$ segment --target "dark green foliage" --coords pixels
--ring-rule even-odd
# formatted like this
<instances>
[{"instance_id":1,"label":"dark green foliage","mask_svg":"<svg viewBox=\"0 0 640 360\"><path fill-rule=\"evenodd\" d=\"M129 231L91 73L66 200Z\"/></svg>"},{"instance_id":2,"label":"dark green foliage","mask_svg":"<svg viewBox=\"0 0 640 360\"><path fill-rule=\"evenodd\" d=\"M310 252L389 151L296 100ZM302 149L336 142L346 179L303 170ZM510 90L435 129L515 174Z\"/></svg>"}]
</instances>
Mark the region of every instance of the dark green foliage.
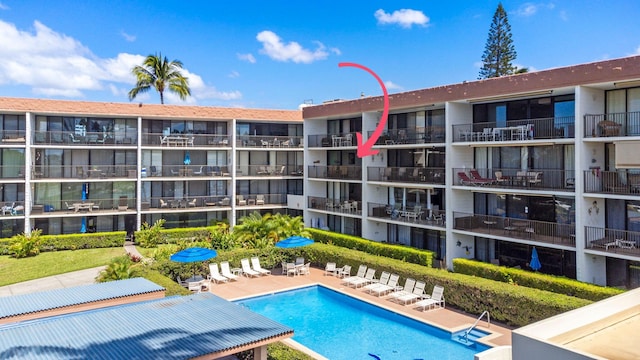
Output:
<instances>
[{"instance_id":1,"label":"dark green foliage","mask_svg":"<svg viewBox=\"0 0 640 360\"><path fill-rule=\"evenodd\" d=\"M97 248L119 247L124 245L125 232L118 232L91 233L79 234L43 235L39 235L39 242L38 249L42 252L48 251L69 250ZM12 240L11 238L0 240L0 255L4 255L9 254L9 246Z\"/></svg>"},{"instance_id":2,"label":"dark green foliage","mask_svg":"<svg viewBox=\"0 0 640 360\"><path fill-rule=\"evenodd\" d=\"M163 275L159 272L150 268L148 267L142 267L139 274L140 276L161 286L165 288L165 296L184 295L188 295L192 294L192 292L176 283L175 281Z\"/></svg>"},{"instance_id":3,"label":"dark green foliage","mask_svg":"<svg viewBox=\"0 0 640 360\"><path fill-rule=\"evenodd\" d=\"M150 225L146 222L142 224L141 229L135 232L135 240L140 246L145 248L156 247L160 244L162 240L162 236L161 231L163 228L165 221L164 219L159 219L152 225Z\"/></svg>"},{"instance_id":4,"label":"dark green foliage","mask_svg":"<svg viewBox=\"0 0 640 360\"><path fill-rule=\"evenodd\" d=\"M624 292L624 290L610 287L604 287L575 280L562 277L537 273L520 269L510 268L467 259L458 258L453 260L454 271L458 273L476 276L497 281L513 283L519 285L558 293L594 301L598 301Z\"/></svg>"},{"instance_id":5,"label":"dark green foliage","mask_svg":"<svg viewBox=\"0 0 640 360\"><path fill-rule=\"evenodd\" d=\"M97 278L97 282L103 282L126 279L137 277L139 273L139 270L141 267L139 263L134 263L129 256L125 255L114 258L100 274Z\"/></svg>"},{"instance_id":6,"label":"dark green foliage","mask_svg":"<svg viewBox=\"0 0 640 360\"><path fill-rule=\"evenodd\" d=\"M42 230L37 229L28 234L24 233L13 236L11 239L9 247L9 253L16 258L20 258L39 255L40 251L39 247L41 240L41 236Z\"/></svg>"},{"instance_id":7,"label":"dark green foliage","mask_svg":"<svg viewBox=\"0 0 640 360\"><path fill-rule=\"evenodd\" d=\"M417 249L412 247L408 247L403 245L387 244L369 240L359 237L311 228L307 229L311 234L313 239L319 242L335 245L341 247L358 250L374 255L384 256L390 258L431 267L433 266L434 253L428 250Z\"/></svg>"},{"instance_id":8,"label":"dark green foliage","mask_svg":"<svg viewBox=\"0 0 640 360\"><path fill-rule=\"evenodd\" d=\"M479 79L485 79L515 74L516 68L512 63L516 58L517 55L513 44L511 32L511 27L508 21L507 15L500 2L495 12L482 58L482 67L479 73Z\"/></svg>"}]
</instances>

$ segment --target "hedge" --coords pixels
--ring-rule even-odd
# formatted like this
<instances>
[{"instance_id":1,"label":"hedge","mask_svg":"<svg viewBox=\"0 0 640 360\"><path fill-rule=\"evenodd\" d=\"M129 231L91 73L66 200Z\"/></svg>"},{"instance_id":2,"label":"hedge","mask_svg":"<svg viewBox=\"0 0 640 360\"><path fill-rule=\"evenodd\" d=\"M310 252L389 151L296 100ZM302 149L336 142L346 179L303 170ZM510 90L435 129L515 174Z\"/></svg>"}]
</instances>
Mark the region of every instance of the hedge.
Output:
<instances>
[{"instance_id":1,"label":"hedge","mask_svg":"<svg viewBox=\"0 0 640 360\"><path fill-rule=\"evenodd\" d=\"M116 232L86 233L80 234L41 235L40 238L41 242L39 248L41 252L49 251L97 248L120 247L124 245L126 232L122 231ZM4 238L0 240L0 255L7 255L9 246L13 238Z\"/></svg>"},{"instance_id":2,"label":"hedge","mask_svg":"<svg viewBox=\"0 0 640 360\"><path fill-rule=\"evenodd\" d=\"M454 271L458 273L470 275L501 282L510 282L519 285L548 291L560 294L563 294L593 301L598 301L624 292L625 291L617 288L600 286L562 277L545 274L536 273L520 269L505 267L473 260L458 258L453 260Z\"/></svg>"},{"instance_id":3,"label":"hedge","mask_svg":"<svg viewBox=\"0 0 640 360\"><path fill-rule=\"evenodd\" d=\"M383 256L394 259L425 266L432 267L435 254L431 251L395 244L382 243L350 235L321 230L314 228L307 228L314 240L323 243L335 245L340 247L362 251L370 254Z\"/></svg>"}]
</instances>

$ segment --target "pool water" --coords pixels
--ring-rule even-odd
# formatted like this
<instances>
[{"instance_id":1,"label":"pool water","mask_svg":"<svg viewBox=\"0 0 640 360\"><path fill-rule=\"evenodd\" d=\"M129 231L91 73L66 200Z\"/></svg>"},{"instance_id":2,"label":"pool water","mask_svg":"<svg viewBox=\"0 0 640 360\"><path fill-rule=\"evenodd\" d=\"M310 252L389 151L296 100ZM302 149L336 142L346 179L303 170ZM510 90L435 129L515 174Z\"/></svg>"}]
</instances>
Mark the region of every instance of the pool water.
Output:
<instances>
[{"instance_id":1,"label":"pool water","mask_svg":"<svg viewBox=\"0 0 640 360\"><path fill-rule=\"evenodd\" d=\"M236 301L240 304L256 312L295 329L293 340L332 360L353 359L389 360L394 359L431 359L452 360L473 359L473 355L490 348L481 344L476 343L469 345L454 341L451 333L370 304L321 286L313 286L300 289Z\"/></svg>"}]
</instances>

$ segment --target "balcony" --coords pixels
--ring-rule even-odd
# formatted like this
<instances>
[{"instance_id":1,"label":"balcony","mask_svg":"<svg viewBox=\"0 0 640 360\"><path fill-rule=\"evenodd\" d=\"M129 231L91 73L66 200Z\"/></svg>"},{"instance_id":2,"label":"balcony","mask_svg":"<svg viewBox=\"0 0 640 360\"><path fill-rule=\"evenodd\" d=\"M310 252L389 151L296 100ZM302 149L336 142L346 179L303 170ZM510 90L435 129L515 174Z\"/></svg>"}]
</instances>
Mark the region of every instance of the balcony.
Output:
<instances>
[{"instance_id":1,"label":"balcony","mask_svg":"<svg viewBox=\"0 0 640 360\"><path fill-rule=\"evenodd\" d=\"M134 197L122 196L111 198L104 198L100 197L81 200L79 197L75 199L59 200L46 200L41 203L32 204L31 214L35 216L47 215L47 216L63 214L80 215L86 216L91 214L95 215L106 212L135 211L136 200Z\"/></svg>"},{"instance_id":2,"label":"balcony","mask_svg":"<svg viewBox=\"0 0 640 360\"><path fill-rule=\"evenodd\" d=\"M390 220L402 222L410 224L416 224L441 227L444 228L446 223L445 220L445 210L432 210L423 208L420 206L416 208L416 205L404 207L396 205L373 203L368 203L368 217L386 220Z\"/></svg>"},{"instance_id":3,"label":"balcony","mask_svg":"<svg viewBox=\"0 0 640 360\"><path fill-rule=\"evenodd\" d=\"M640 257L640 232L596 227L585 226L585 230L586 234L585 239L585 249L596 250L606 253L624 255L628 255L636 257Z\"/></svg>"},{"instance_id":4,"label":"balcony","mask_svg":"<svg viewBox=\"0 0 640 360\"><path fill-rule=\"evenodd\" d=\"M374 145L385 145L408 144L445 143L445 128L437 126L429 126L427 127L395 129L389 129L384 131ZM368 137L370 138L374 131L368 131Z\"/></svg>"},{"instance_id":5,"label":"balcony","mask_svg":"<svg viewBox=\"0 0 640 360\"><path fill-rule=\"evenodd\" d=\"M631 172L626 170L616 171L601 171L597 169L584 171L585 191L587 193L602 193L611 194L632 195L636 195L640 193L640 175L637 171Z\"/></svg>"},{"instance_id":6,"label":"balcony","mask_svg":"<svg viewBox=\"0 0 640 360\"><path fill-rule=\"evenodd\" d=\"M479 236L499 236L517 239L531 240L542 243L568 246L575 247L575 225L571 224L560 224L553 222L549 222L489 215L475 214L460 212L454 212L454 229L472 232Z\"/></svg>"},{"instance_id":7,"label":"balcony","mask_svg":"<svg viewBox=\"0 0 640 360\"><path fill-rule=\"evenodd\" d=\"M288 176L294 176L299 177L303 176L303 165L298 166L293 164L291 165L241 165L237 166L236 171L236 175L244 177L246 176L253 177L264 177L273 176L277 177Z\"/></svg>"},{"instance_id":8,"label":"balcony","mask_svg":"<svg viewBox=\"0 0 640 360\"><path fill-rule=\"evenodd\" d=\"M359 181L361 180L361 176L362 168L359 166L339 166L308 166L308 178L325 179L354 180Z\"/></svg>"},{"instance_id":9,"label":"balcony","mask_svg":"<svg viewBox=\"0 0 640 360\"><path fill-rule=\"evenodd\" d=\"M594 114L588 114L584 116L585 126L584 138L615 137L640 136L640 112L626 112L624 113Z\"/></svg>"},{"instance_id":10,"label":"balcony","mask_svg":"<svg viewBox=\"0 0 640 360\"><path fill-rule=\"evenodd\" d=\"M575 187L575 170L556 170L534 169L527 170L511 169L473 169L453 168L454 185L467 186L481 188L496 188L526 190L543 190L566 191L573 192Z\"/></svg>"},{"instance_id":11,"label":"balcony","mask_svg":"<svg viewBox=\"0 0 640 360\"><path fill-rule=\"evenodd\" d=\"M5 202L0 202L2 218L0 220L5 219L4 216L24 216L25 212L25 205L24 201L3 201Z\"/></svg>"},{"instance_id":12,"label":"balcony","mask_svg":"<svg viewBox=\"0 0 640 360\"><path fill-rule=\"evenodd\" d=\"M251 194L247 195L237 195L235 201L237 210L243 207L248 206L255 206L259 207L276 205L277 206L287 205L287 194Z\"/></svg>"},{"instance_id":13,"label":"balcony","mask_svg":"<svg viewBox=\"0 0 640 360\"><path fill-rule=\"evenodd\" d=\"M200 209L213 210L219 209L222 210L228 210L231 206L231 198L226 195L217 195L215 196L187 196L176 198L178 197L153 197L149 199L143 199L141 203L141 211L148 211L159 210L168 211L179 211Z\"/></svg>"},{"instance_id":14,"label":"balcony","mask_svg":"<svg viewBox=\"0 0 640 360\"><path fill-rule=\"evenodd\" d=\"M325 211L340 214L361 215L362 212L361 207L361 202L354 200L336 199L320 197L316 197L308 196L308 205L309 209L313 209Z\"/></svg>"},{"instance_id":15,"label":"balcony","mask_svg":"<svg viewBox=\"0 0 640 360\"><path fill-rule=\"evenodd\" d=\"M161 133L151 133L147 134L142 134L142 146L177 147L231 147L231 136L226 134L170 134L166 135Z\"/></svg>"},{"instance_id":16,"label":"balcony","mask_svg":"<svg viewBox=\"0 0 640 360\"><path fill-rule=\"evenodd\" d=\"M445 169L443 168L406 167L369 167L367 170L367 181L376 181L394 183L429 184L444 185L445 181Z\"/></svg>"},{"instance_id":17,"label":"balcony","mask_svg":"<svg viewBox=\"0 0 640 360\"><path fill-rule=\"evenodd\" d=\"M0 138L1 140L0 145L23 145L26 143L25 136L25 130L0 130Z\"/></svg>"},{"instance_id":18,"label":"balcony","mask_svg":"<svg viewBox=\"0 0 640 360\"><path fill-rule=\"evenodd\" d=\"M133 136L128 137L102 132L87 132L83 135L79 135L74 132L66 131L35 131L33 141L34 145L53 145L76 146L135 146L137 142L137 138Z\"/></svg>"},{"instance_id":19,"label":"balcony","mask_svg":"<svg viewBox=\"0 0 640 360\"><path fill-rule=\"evenodd\" d=\"M328 147L333 148L345 147L349 147L356 146L356 138L355 133L346 133L344 134L335 134L313 135L308 135L308 148Z\"/></svg>"},{"instance_id":20,"label":"balcony","mask_svg":"<svg viewBox=\"0 0 640 360\"><path fill-rule=\"evenodd\" d=\"M573 139L575 135L575 118L572 116L562 117L533 119L511 120L499 125L495 122L478 123L457 125L452 125L453 135L453 142L477 142L482 143L527 141L549 139Z\"/></svg>"},{"instance_id":21,"label":"balcony","mask_svg":"<svg viewBox=\"0 0 640 360\"><path fill-rule=\"evenodd\" d=\"M24 171L25 167L20 165L0 165L0 179L20 179L24 180L25 176ZM20 160L23 162L25 160Z\"/></svg>"},{"instance_id":22,"label":"balcony","mask_svg":"<svg viewBox=\"0 0 640 360\"><path fill-rule=\"evenodd\" d=\"M34 180L67 179L116 179L121 178L133 179L137 178L137 167L134 165L94 165L90 166L82 165L52 165L48 166L42 165L35 165L32 170L32 177Z\"/></svg>"},{"instance_id":23,"label":"balcony","mask_svg":"<svg viewBox=\"0 0 640 360\"><path fill-rule=\"evenodd\" d=\"M238 137L237 142L237 147L254 148L262 148L285 149L291 148L296 149L302 149L304 145L302 136L285 136L263 135L243 135Z\"/></svg>"}]
</instances>

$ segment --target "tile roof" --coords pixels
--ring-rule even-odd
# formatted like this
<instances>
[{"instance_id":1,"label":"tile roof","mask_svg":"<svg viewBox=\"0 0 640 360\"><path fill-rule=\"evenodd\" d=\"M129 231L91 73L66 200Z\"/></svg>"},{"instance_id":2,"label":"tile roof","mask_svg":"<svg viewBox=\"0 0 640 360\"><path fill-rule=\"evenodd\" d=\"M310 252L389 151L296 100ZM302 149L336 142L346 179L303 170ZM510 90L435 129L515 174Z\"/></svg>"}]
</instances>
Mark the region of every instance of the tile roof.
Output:
<instances>
[{"instance_id":1,"label":"tile roof","mask_svg":"<svg viewBox=\"0 0 640 360\"><path fill-rule=\"evenodd\" d=\"M228 351L243 350L248 346L276 341L293 335L292 329L238 305L229 302L210 293L204 293L188 296L167 298L95 310L0 326L0 358L13 357L35 359L77 359L81 358L102 359L183 359Z\"/></svg>"},{"instance_id":2,"label":"tile roof","mask_svg":"<svg viewBox=\"0 0 640 360\"><path fill-rule=\"evenodd\" d=\"M45 291L28 294L4 297L0 297L0 319L38 312L83 304L138 295L166 290L164 288L154 283L143 278L130 279L68 288Z\"/></svg>"},{"instance_id":3,"label":"tile roof","mask_svg":"<svg viewBox=\"0 0 640 360\"><path fill-rule=\"evenodd\" d=\"M152 118L201 119L232 120L230 119L247 120L290 121L302 121L302 112L298 110L282 110L214 107L131 103L77 101L19 98L0 97L0 112L29 112L46 115L105 116L135 117Z\"/></svg>"}]
</instances>

